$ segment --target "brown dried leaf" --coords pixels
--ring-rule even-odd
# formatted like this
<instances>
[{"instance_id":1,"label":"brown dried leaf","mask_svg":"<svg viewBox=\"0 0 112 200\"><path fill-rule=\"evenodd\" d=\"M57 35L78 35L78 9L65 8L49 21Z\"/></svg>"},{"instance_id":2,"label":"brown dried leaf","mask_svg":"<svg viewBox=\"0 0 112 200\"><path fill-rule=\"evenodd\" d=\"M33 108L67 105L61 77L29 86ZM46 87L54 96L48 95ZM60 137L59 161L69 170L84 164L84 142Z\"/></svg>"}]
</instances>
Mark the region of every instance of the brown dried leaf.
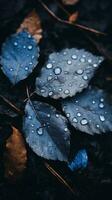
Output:
<instances>
[{"instance_id":1,"label":"brown dried leaf","mask_svg":"<svg viewBox=\"0 0 112 200\"><path fill-rule=\"evenodd\" d=\"M62 0L63 4L68 5L74 5L80 0Z\"/></svg>"},{"instance_id":2,"label":"brown dried leaf","mask_svg":"<svg viewBox=\"0 0 112 200\"><path fill-rule=\"evenodd\" d=\"M69 18L69 22L75 22L77 19L79 14L77 10L76 12L70 15Z\"/></svg>"},{"instance_id":3,"label":"brown dried leaf","mask_svg":"<svg viewBox=\"0 0 112 200\"><path fill-rule=\"evenodd\" d=\"M22 175L22 173L26 167L27 157L27 152L25 146L24 140L20 132L14 127L11 128L13 128L13 132L11 136L7 139L6 145L6 149L4 154L5 172L5 177L10 179L13 180L17 179L18 178Z\"/></svg>"},{"instance_id":4,"label":"brown dried leaf","mask_svg":"<svg viewBox=\"0 0 112 200\"><path fill-rule=\"evenodd\" d=\"M23 21L19 28L18 27L17 32L20 32L24 30L24 29L28 31L38 42L41 40L42 36L42 30L41 23L40 19L35 10L31 11L31 13L27 15L25 19Z\"/></svg>"}]
</instances>

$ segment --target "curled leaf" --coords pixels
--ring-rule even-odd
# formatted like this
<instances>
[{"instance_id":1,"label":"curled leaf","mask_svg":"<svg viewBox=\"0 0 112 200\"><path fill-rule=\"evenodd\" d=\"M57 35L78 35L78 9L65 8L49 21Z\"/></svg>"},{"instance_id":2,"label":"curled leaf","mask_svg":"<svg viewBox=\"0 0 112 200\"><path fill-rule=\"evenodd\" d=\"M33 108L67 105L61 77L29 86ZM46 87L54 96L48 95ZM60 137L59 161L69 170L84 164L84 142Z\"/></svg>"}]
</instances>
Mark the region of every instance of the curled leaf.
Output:
<instances>
[{"instance_id":1,"label":"curled leaf","mask_svg":"<svg viewBox=\"0 0 112 200\"><path fill-rule=\"evenodd\" d=\"M26 140L26 141L35 153L40 156L47 159L58 160L63 161L67 161L70 145L70 133L67 127L67 122L66 118L61 115L61 114L57 112L55 108L45 103L43 103L36 101L30 102L32 101L28 101L25 108L25 113L26 115L24 119L23 128L25 134Z\"/></svg>"},{"instance_id":2,"label":"curled leaf","mask_svg":"<svg viewBox=\"0 0 112 200\"><path fill-rule=\"evenodd\" d=\"M25 18L17 31L18 32L20 32L24 30L28 31L38 42L41 40L42 36L42 32L41 23L40 19L35 10L34 10L29 14L27 14L29 15L25 17L27 18Z\"/></svg>"},{"instance_id":3,"label":"curled leaf","mask_svg":"<svg viewBox=\"0 0 112 200\"><path fill-rule=\"evenodd\" d=\"M61 98L59 97L65 98L69 96L74 96L77 92L81 92L83 89L87 87L89 82L93 76L96 70L102 61L104 57L92 55L93 54L82 49L80 50L73 48L71 49L65 49L60 52L50 54L49 58L47 62L41 71L40 77L37 77L36 82L36 90L37 94L47 97L49 96L52 98L56 99Z\"/></svg>"},{"instance_id":4,"label":"curled leaf","mask_svg":"<svg viewBox=\"0 0 112 200\"><path fill-rule=\"evenodd\" d=\"M77 129L81 131L92 135L96 133L98 134L105 133L111 131L112 131L112 108L111 97L102 90L97 89L93 89L89 88L80 94L76 95L76 96L69 99L63 100L62 105L63 110L71 124Z\"/></svg>"},{"instance_id":5,"label":"curled leaf","mask_svg":"<svg viewBox=\"0 0 112 200\"><path fill-rule=\"evenodd\" d=\"M26 167L27 158L27 154L24 141L22 136L20 132L14 127L11 128L13 128L13 132L11 136L7 139L6 145L6 149L4 154L5 168L5 177L14 180L18 178L22 175L22 173Z\"/></svg>"},{"instance_id":6,"label":"curled leaf","mask_svg":"<svg viewBox=\"0 0 112 200\"><path fill-rule=\"evenodd\" d=\"M1 60L2 70L12 83L15 84L24 79L28 77L28 76L33 70L36 66L38 62L39 53L39 49L38 45L36 41L28 32L24 31L10 36L3 45L2 47L2 51Z\"/></svg>"}]
</instances>

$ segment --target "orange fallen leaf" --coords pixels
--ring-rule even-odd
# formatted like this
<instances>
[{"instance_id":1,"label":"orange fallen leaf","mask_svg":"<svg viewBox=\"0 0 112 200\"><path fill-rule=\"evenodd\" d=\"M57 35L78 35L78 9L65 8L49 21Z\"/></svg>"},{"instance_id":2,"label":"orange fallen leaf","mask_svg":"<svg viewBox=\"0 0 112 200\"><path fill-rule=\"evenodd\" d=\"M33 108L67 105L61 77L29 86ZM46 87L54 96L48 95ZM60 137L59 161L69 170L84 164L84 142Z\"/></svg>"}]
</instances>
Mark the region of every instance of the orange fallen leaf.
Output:
<instances>
[{"instance_id":1,"label":"orange fallen leaf","mask_svg":"<svg viewBox=\"0 0 112 200\"><path fill-rule=\"evenodd\" d=\"M77 10L76 12L70 15L69 18L69 22L75 22L77 19L79 14Z\"/></svg>"},{"instance_id":2,"label":"orange fallen leaf","mask_svg":"<svg viewBox=\"0 0 112 200\"><path fill-rule=\"evenodd\" d=\"M26 30L39 42L41 40L42 36L42 32L41 21L35 10L34 10L32 11L31 12L31 13L27 15L23 21L20 26L17 30L17 32L21 32L22 30Z\"/></svg>"},{"instance_id":3,"label":"orange fallen leaf","mask_svg":"<svg viewBox=\"0 0 112 200\"><path fill-rule=\"evenodd\" d=\"M5 177L10 179L13 180L17 179L18 178L22 175L22 173L26 167L27 157L27 152L25 146L24 140L20 132L15 127L11 127L13 128L13 132L11 136L7 139L6 143L6 147L4 155L5 174Z\"/></svg>"},{"instance_id":4,"label":"orange fallen leaf","mask_svg":"<svg viewBox=\"0 0 112 200\"><path fill-rule=\"evenodd\" d=\"M74 5L80 0L62 0L63 4L68 5Z\"/></svg>"}]
</instances>

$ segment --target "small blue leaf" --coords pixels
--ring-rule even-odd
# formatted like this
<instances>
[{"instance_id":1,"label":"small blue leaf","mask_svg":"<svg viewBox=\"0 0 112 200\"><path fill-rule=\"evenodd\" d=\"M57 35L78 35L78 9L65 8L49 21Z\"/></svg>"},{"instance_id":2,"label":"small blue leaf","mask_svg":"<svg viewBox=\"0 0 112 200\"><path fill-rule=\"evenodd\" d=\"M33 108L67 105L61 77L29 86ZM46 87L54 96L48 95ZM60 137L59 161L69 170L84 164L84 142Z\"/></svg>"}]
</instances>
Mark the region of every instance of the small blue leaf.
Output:
<instances>
[{"instance_id":1,"label":"small blue leaf","mask_svg":"<svg viewBox=\"0 0 112 200\"><path fill-rule=\"evenodd\" d=\"M77 155L75 157L72 161L72 162L69 163L68 166L71 171L78 170L76 169L81 169L82 168L83 169L87 167L88 161L88 157L87 153L85 149L78 151Z\"/></svg>"},{"instance_id":2,"label":"small blue leaf","mask_svg":"<svg viewBox=\"0 0 112 200\"><path fill-rule=\"evenodd\" d=\"M80 94L79 94L74 97L62 101L62 108L70 122L75 128L81 131L92 135L96 133L98 134L105 133L111 131L112 131L112 102L111 97L102 90L88 88Z\"/></svg>"},{"instance_id":3,"label":"small blue leaf","mask_svg":"<svg viewBox=\"0 0 112 200\"><path fill-rule=\"evenodd\" d=\"M40 76L41 77L37 77L36 82L36 93L45 97L50 97L56 99L61 98L59 97L65 98L69 96L71 97L75 95L77 92L81 92L83 89L87 87L89 82L102 61L103 61L103 57L93 55L93 54L82 49L80 50L74 48L70 49L65 49L60 52L50 54L49 58L45 65L42 69Z\"/></svg>"},{"instance_id":4,"label":"small blue leaf","mask_svg":"<svg viewBox=\"0 0 112 200\"><path fill-rule=\"evenodd\" d=\"M2 48L1 60L2 70L7 77L8 77L10 81L14 84L18 83L19 81L24 79L28 77L28 76L33 70L36 66L38 62L39 52L39 48L37 42L28 32L24 31L15 34L10 36L3 45Z\"/></svg>"},{"instance_id":5,"label":"small blue leaf","mask_svg":"<svg viewBox=\"0 0 112 200\"><path fill-rule=\"evenodd\" d=\"M59 112L57 112L55 108L45 103L43 103L36 101L30 102L32 101L28 101L25 108L25 113L26 115L24 119L23 128L25 135L26 141L35 153L40 156L47 159L58 160L63 161L67 161L68 159L69 150L70 146L70 133L67 127L67 122L66 118L62 116Z\"/></svg>"}]
</instances>

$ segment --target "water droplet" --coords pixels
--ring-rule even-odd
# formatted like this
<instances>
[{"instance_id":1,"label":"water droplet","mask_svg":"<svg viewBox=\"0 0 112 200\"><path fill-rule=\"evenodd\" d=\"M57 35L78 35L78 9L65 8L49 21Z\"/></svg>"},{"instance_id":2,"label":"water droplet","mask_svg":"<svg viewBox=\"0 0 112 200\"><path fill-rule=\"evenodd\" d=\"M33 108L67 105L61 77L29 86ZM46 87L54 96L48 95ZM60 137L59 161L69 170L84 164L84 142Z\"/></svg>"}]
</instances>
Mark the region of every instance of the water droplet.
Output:
<instances>
[{"instance_id":1,"label":"water droplet","mask_svg":"<svg viewBox=\"0 0 112 200\"><path fill-rule=\"evenodd\" d=\"M53 92L51 90L49 93L49 96L52 96L53 94Z\"/></svg>"},{"instance_id":2,"label":"water droplet","mask_svg":"<svg viewBox=\"0 0 112 200\"><path fill-rule=\"evenodd\" d=\"M92 59L88 59L88 63L92 63Z\"/></svg>"},{"instance_id":3,"label":"water droplet","mask_svg":"<svg viewBox=\"0 0 112 200\"><path fill-rule=\"evenodd\" d=\"M11 71L13 71L13 68L8 69Z\"/></svg>"},{"instance_id":4,"label":"water droplet","mask_svg":"<svg viewBox=\"0 0 112 200\"><path fill-rule=\"evenodd\" d=\"M23 48L25 49L26 47L24 44Z\"/></svg>"},{"instance_id":5,"label":"water droplet","mask_svg":"<svg viewBox=\"0 0 112 200\"><path fill-rule=\"evenodd\" d=\"M62 91L62 88L59 88L59 91Z\"/></svg>"},{"instance_id":6,"label":"water droplet","mask_svg":"<svg viewBox=\"0 0 112 200\"><path fill-rule=\"evenodd\" d=\"M67 132L68 130L67 126L66 128L65 126L64 131Z\"/></svg>"},{"instance_id":7,"label":"water droplet","mask_svg":"<svg viewBox=\"0 0 112 200\"><path fill-rule=\"evenodd\" d=\"M93 104L97 103L93 100L92 103Z\"/></svg>"},{"instance_id":8,"label":"water droplet","mask_svg":"<svg viewBox=\"0 0 112 200\"><path fill-rule=\"evenodd\" d=\"M61 68L57 67L54 69L54 73L57 75L59 75L61 72L62 71Z\"/></svg>"},{"instance_id":9,"label":"water droplet","mask_svg":"<svg viewBox=\"0 0 112 200\"><path fill-rule=\"evenodd\" d=\"M71 62L73 61L69 60L66 62L70 65L73 63Z\"/></svg>"},{"instance_id":10,"label":"water droplet","mask_svg":"<svg viewBox=\"0 0 112 200\"><path fill-rule=\"evenodd\" d=\"M48 81L52 80L52 76L48 76L47 80L48 78Z\"/></svg>"},{"instance_id":11,"label":"water droplet","mask_svg":"<svg viewBox=\"0 0 112 200\"><path fill-rule=\"evenodd\" d=\"M28 38L31 38L31 36L32 35L28 34Z\"/></svg>"},{"instance_id":12,"label":"water droplet","mask_svg":"<svg viewBox=\"0 0 112 200\"><path fill-rule=\"evenodd\" d=\"M72 120L75 124L76 123L78 122L77 118L74 117Z\"/></svg>"},{"instance_id":13,"label":"water droplet","mask_svg":"<svg viewBox=\"0 0 112 200\"><path fill-rule=\"evenodd\" d=\"M69 118L70 117L70 113L68 113L65 115Z\"/></svg>"},{"instance_id":14,"label":"water droplet","mask_svg":"<svg viewBox=\"0 0 112 200\"><path fill-rule=\"evenodd\" d=\"M99 106L100 108L104 108L104 104L102 103L100 103Z\"/></svg>"},{"instance_id":15,"label":"water droplet","mask_svg":"<svg viewBox=\"0 0 112 200\"><path fill-rule=\"evenodd\" d=\"M100 119L103 123L105 121L105 117L102 115L100 115Z\"/></svg>"},{"instance_id":16,"label":"water droplet","mask_svg":"<svg viewBox=\"0 0 112 200\"><path fill-rule=\"evenodd\" d=\"M17 46L19 44L16 42L14 42L14 46Z\"/></svg>"},{"instance_id":17,"label":"water droplet","mask_svg":"<svg viewBox=\"0 0 112 200\"><path fill-rule=\"evenodd\" d=\"M31 62L28 64L32 65L34 63Z\"/></svg>"},{"instance_id":18,"label":"water droplet","mask_svg":"<svg viewBox=\"0 0 112 200\"><path fill-rule=\"evenodd\" d=\"M93 66L94 68L98 67L98 64L94 63Z\"/></svg>"},{"instance_id":19,"label":"water droplet","mask_svg":"<svg viewBox=\"0 0 112 200\"><path fill-rule=\"evenodd\" d=\"M32 58L33 60L35 56L33 54Z\"/></svg>"},{"instance_id":20,"label":"water droplet","mask_svg":"<svg viewBox=\"0 0 112 200\"><path fill-rule=\"evenodd\" d=\"M82 58L79 60L83 63L86 61L84 60L86 59Z\"/></svg>"},{"instance_id":21,"label":"water droplet","mask_svg":"<svg viewBox=\"0 0 112 200\"><path fill-rule=\"evenodd\" d=\"M100 127L98 123L96 126L98 129Z\"/></svg>"},{"instance_id":22,"label":"water droplet","mask_svg":"<svg viewBox=\"0 0 112 200\"><path fill-rule=\"evenodd\" d=\"M104 99L102 98L99 100L102 102L104 102Z\"/></svg>"},{"instance_id":23,"label":"water droplet","mask_svg":"<svg viewBox=\"0 0 112 200\"><path fill-rule=\"evenodd\" d=\"M29 45L28 48L28 50L31 50L33 48L32 45Z\"/></svg>"},{"instance_id":24,"label":"water droplet","mask_svg":"<svg viewBox=\"0 0 112 200\"><path fill-rule=\"evenodd\" d=\"M48 114L47 113L47 117L50 117L52 115Z\"/></svg>"},{"instance_id":25,"label":"water droplet","mask_svg":"<svg viewBox=\"0 0 112 200\"><path fill-rule=\"evenodd\" d=\"M77 116L80 117L81 115L80 111L79 113L78 111Z\"/></svg>"},{"instance_id":26,"label":"water droplet","mask_svg":"<svg viewBox=\"0 0 112 200\"><path fill-rule=\"evenodd\" d=\"M57 119L59 116L59 114L56 114Z\"/></svg>"},{"instance_id":27,"label":"water droplet","mask_svg":"<svg viewBox=\"0 0 112 200\"><path fill-rule=\"evenodd\" d=\"M33 130L30 132L34 133L36 131Z\"/></svg>"},{"instance_id":28,"label":"water droplet","mask_svg":"<svg viewBox=\"0 0 112 200\"><path fill-rule=\"evenodd\" d=\"M84 80L88 80L88 76L86 75L84 75L83 78Z\"/></svg>"},{"instance_id":29,"label":"water droplet","mask_svg":"<svg viewBox=\"0 0 112 200\"><path fill-rule=\"evenodd\" d=\"M46 67L48 69L50 69L54 66L50 63L48 63Z\"/></svg>"},{"instance_id":30,"label":"water droplet","mask_svg":"<svg viewBox=\"0 0 112 200\"><path fill-rule=\"evenodd\" d=\"M31 124L32 127L34 127L34 124Z\"/></svg>"},{"instance_id":31,"label":"water droplet","mask_svg":"<svg viewBox=\"0 0 112 200\"><path fill-rule=\"evenodd\" d=\"M64 55L68 54L66 53L68 52L63 52Z\"/></svg>"},{"instance_id":32,"label":"water droplet","mask_svg":"<svg viewBox=\"0 0 112 200\"><path fill-rule=\"evenodd\" d=\"M84 84L80 84L80 88L83 88L84 86Z\"/></svg>"},{"instance_id":33,"label":"water droplet","mask_svg":"<svg viewBox=\"0 0 112 200\"><path fill-rule=\"evenodd\" d=\"M42 128L41 128L37 129L37 131L38 135L42 135L43 133L43 132Z\"/></svg>"},{"instance_id":34,"label":"water droplet","mask_svg":"<svg viewBox=\"0 0 112 200\"><path fill-rule=\"evenodd\" d=\"M31 117L29 114L28 119L32 119L32 115Z\"/></svg>"},{"instance_id":35,"label":"water droplet","mask_svg":"<svg viewBox=\"0 0 112 200\"><path fill-rule=\"evenodd\" d=\"M78 69L80 70L77 70L77 74L79 74L79 75L83 74L83 70L82 69Z\"/></svg>"},{"instance_id":36,"label":"water droplet","mask_svg":"<svg viewBox=\"0 0 112 200\"><path fill-rule=\"evenodd\" d=\"M25 67L25 70L28 71L28 67Z\"/></svg>"},{"instance_id":37,"label":"water droplet","mask_svg":"<svg viewBox=\"0 0 112 200\"><path fill-rule=\"evenodd\" d=\"M81 124L83 125L87 125L88 123L87 118L86 120L85 118L81 120Z\"/></svg>"},{"instance_id":38,"label":"water droplet","mask_svg":"<svg viewBox=\"0 0 112 200\"><path fill-rule=\"evenodd\" d=\"M65 94L69 94L70 92L67 88L64 92Z\"/></svg>"},{"instance_id":39,"label":"water droplet","mask_svg":"<svg viewBox=\"0 0 112 200\"><path fill-rule=\"evenodd\" d=\"M77 55L72 55L72 59L75 59L73 60L77 59Z\"/></svg>"},{"instance_id":40,"label":"water droplet","mask_svg":"<svg viewBox=\"0 0 112 200\"><path fill-rule=\"evenodd\" d=\"M45 93L45 90L43 89L41 89L41 93Z\"/></svg>"}]
</instances>

